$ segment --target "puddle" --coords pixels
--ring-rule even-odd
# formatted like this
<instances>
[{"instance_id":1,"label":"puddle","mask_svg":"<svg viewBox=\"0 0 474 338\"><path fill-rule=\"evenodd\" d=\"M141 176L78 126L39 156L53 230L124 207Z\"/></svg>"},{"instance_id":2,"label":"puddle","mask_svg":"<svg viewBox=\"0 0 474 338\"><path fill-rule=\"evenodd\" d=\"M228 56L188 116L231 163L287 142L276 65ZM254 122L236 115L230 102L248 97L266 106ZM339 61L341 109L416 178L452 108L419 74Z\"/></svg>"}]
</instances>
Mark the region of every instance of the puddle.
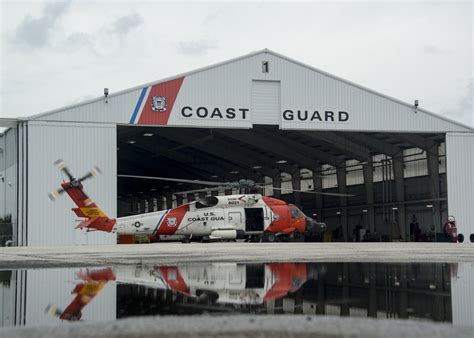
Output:
<instances>
[{"instance_id":1,"label":"puddle","mask_svg":"<svg viewBox=\"0 0 474 338\"><path fill-rule=\"evenodd\" d=\"M472 287L474 280L474 263L435 264L421 263L289 263L247 264L225 263L197 263L172 266L147 265L89 268L8 270L0 271L0 326L64 325L69 321L99 321L138 316L158 315L247 314L301 314L349 316L446 322L458 325L472 326L474 313Z\"/></svg>"}]
</instances>

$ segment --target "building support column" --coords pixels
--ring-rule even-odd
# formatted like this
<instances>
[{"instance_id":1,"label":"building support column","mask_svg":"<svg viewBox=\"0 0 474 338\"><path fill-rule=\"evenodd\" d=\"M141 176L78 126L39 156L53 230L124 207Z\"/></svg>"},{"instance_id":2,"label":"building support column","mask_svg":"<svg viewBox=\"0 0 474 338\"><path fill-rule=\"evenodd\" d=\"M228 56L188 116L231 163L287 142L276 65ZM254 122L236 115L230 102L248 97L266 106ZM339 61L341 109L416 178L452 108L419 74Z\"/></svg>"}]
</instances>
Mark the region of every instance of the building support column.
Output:
<instances>
[{"instance_id":1,"label":"building support column","mask_svg":"<svg viewBox=\"0 0 474 338\"><path fill-rule=\"evenodd\" d=\"M156 197L156 207L158 211L163 210L164 208L163 199L161 195Z\"/></svg>"},{"instance_id":2,"label":"building support column","mask_svg":"<svg viewBox=\"0 0 474 338\"><path fill-rule=\"evenodd\" d=\"M429 179L430 194L432 199L436 199L431 203L433 205L432 212L433 224L435 228L435 232L442 232L441 225L441 202L436 200L440 198L440 188L439 165L439 151L438 144L434 144L427 152L427 165L428 169Z\"/></svg>"},{"instance_id":3,"label":"building support column","mask_svg":"<svg viewBox=\"0 0 474 338\"><path fill-rule=\"evenodd\" d=\"M166 205L167 209L171 209L172 207L172 196L171 192L167 192L165 193L166 201Z\"/></svg>"},{"instance_id":4,"label":"building support column","mask_svg":"<svg viewBox=\"0 0 474 338\"><path fill-rule=\"evenodd\" d=\"M372 236L376 230L375 223L375 218L374 195L374 185L373 164L373 160L371 156L366 162L368 163L363 165L363 175L366 193L366 201L368 206L366 215L367 215L366 221L370 232Z\"/></svg>"},{"instance_id":5,"label":"building support column","mask_svg":"<svg viewBox=\"0 0 474 338\"><path fill-rule=\"evenodd\" d=\"M301 190L301 177L300 168L296 165L291 169L293 169L291 174L292 178L292 189L297 190ZM298 191L293 191L294 200L294 204L299 208L301 209L301 193Z\"/></svg>"},{"instance_id":6,"label":"building support column","mask_svg":"<svg viewBox=\"0 0 474 338\"><path fill-rule=\"evenodd\" d=\"M401 238L404 240L409 237L409 229L407 229L405 200L405 195L404 172L404 167L403 158L397 158L393 160L393 169L395 184L397 206L398 208L398 222L400 230Z\"/></svg>"},{"instance_id":7,"label":"building support column","mask_svg":"<svg viewBox=\"0 0 474 338\"><path fill-rule=\"evenodd\" d=\"M281 174L279 170L278 169L274 169L273 171L272 182L272 186L276 188L281 188ZM273 197L278 198L282 197L281 196L281 190L278 190L274 189L273 192Z\"/></svg>"},{"instance_id":8,"label":"building support column","mask_svg":"<svg viewBox=\"0 0 474 338\"><path fill-rule=\"evenodd\" d=\"M323 190L323 181L322 176L321 165L317 166L319 167L314 168L313 173L313 183L314 191L317 192L322 192ZM322 221L323 198L323 194L314 194L314 204L316 211L317 216L318 214L318 221Z\"/></svg>"},{"instance_id":9,"label":"building support column","mask_svg":"<svg viewBox=\"0 0 474 338\"><path fill-rule=\"evenodd\" d=\"M340 216L340 220L343 232L343 237L345 242L347 242L349 238L348 233L348 218L347 201L347 197L340 196L340 200L341 212ZM343 165L345 166L336 168L337 181L339 193L343 194L347 194L347 180L345 164Z\"/></svg>"}]
</instances>

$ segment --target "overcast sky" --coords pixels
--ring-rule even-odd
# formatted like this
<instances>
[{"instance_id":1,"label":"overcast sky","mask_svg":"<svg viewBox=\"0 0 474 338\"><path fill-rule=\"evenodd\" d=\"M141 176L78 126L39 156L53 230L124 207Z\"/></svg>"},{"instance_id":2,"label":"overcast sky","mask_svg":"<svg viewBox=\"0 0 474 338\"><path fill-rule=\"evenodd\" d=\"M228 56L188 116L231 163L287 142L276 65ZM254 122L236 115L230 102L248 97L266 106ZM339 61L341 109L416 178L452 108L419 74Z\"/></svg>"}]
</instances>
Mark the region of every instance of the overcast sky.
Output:
<instances>
[{"instance_id":1,"label":"overcast sky","mask_svg":"<svg viewBox=\"0 0 474 338\"><path fill-rule=\"evenodd\" d=\"M395 1L343 2L187 2L133 1L1 1L1 117L28 116L102 95L104 86L114 92L267 48L351 81L410 103L418 98L421 107L474 127L472 100L474 95L473 46L472 24L474 13L472 2L434 1L404 2Z\"/></svg>"}]
</instances>

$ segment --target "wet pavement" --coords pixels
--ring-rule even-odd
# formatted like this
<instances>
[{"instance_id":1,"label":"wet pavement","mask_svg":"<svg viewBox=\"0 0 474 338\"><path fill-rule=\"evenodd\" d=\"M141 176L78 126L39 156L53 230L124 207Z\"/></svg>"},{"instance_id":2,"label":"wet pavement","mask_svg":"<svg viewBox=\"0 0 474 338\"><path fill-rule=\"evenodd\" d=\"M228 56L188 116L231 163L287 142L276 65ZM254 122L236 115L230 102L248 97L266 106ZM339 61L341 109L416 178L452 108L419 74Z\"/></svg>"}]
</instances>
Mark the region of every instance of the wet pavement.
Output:
<instances>
[{"instance_id":1,"label":"wet pavement","mask_svg":"<svg viewBox=\"0 0 474 338\"><path fill-rule=\"evenodd\" d=\"M474 246L469 244L462 245L454 243L404 243L400 242L386 243L261 243L222 242L218 243L193 243L189 244L173 243L163 243L136 245L99 245L48 247L14 247L0 248L0 269L17 268L61 267L82 266L113 266L126 264L131 265L140 263L151 264L172 265L195 262L236 262L240 263L285 262L289 261L298 262L447 262L474 262Z\"/></svg>"},{"instance_id":2,"label":"wet pavement","mask_svg":"<svg viewBox=\"0 0 474 338\"><path fill-rule=\"evenodd\" d=\"M0 271L0 327L17 327L56 326L71 322L81 321L80 325L134 317L153 316L222 316L241 319L240 315L264 316L273 315L300 316L331 316L388 320L400 320L413 323L445 323L460 327L473 326L474 278L474 263L404 263L294 262L242 263L204 262L206 263L158 264L141 264L104 267L33 269L12 269Z\"/></svg>"}]
</instances>

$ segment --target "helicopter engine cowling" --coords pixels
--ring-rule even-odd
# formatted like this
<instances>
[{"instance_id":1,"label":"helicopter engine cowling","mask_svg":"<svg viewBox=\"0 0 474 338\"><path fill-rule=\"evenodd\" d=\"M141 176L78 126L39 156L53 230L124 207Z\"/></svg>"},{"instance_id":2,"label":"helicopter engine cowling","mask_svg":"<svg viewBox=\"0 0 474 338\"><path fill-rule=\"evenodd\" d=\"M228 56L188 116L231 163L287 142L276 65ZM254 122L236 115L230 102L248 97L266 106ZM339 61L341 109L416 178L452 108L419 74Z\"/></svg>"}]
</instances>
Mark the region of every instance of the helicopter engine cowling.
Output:
<instances>
[{"instance_id":1,"label":"helicopter engine cowling","mask_svg":"<svg viewBox=\"0 0 474 338\"><path fill-rule=\"evenodd\" d=\"M259 194L243 194L241 195L217 196L210 196L200 199L196 203L196 208L213 207L221 207L244 206L251 206L255 204L263 197Z\"/></svg>"}]
</instances>

